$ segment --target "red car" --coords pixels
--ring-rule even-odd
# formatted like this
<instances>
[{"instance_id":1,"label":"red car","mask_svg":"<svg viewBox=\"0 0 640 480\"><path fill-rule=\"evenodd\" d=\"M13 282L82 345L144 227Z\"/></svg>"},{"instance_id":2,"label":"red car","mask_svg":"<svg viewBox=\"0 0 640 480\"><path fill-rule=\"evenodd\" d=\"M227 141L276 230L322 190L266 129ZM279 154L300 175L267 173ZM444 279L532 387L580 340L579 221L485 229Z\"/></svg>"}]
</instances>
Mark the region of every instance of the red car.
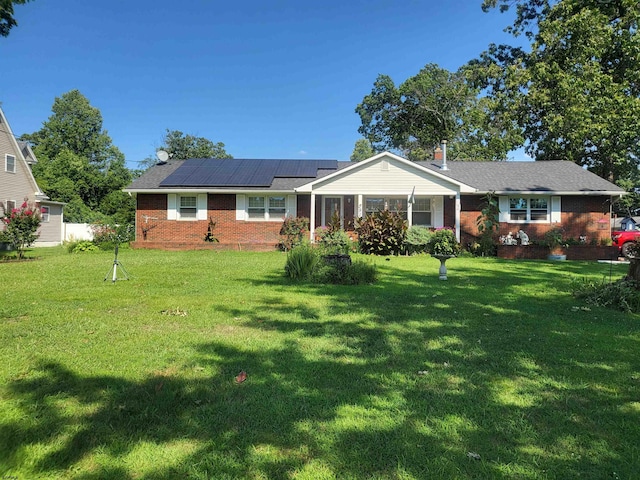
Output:
<instances>
[{"instance_id":1,"label":"red car","mask_svg":"<svg viewBox=\"0 0 640 480\"><path fill-rule=\"evenodd\" d=\"M618 247L621 254L625 257L629 257L629 250L635 241L640 241L640 229L636 228L635 230L613 231L612 234L613 245Z\"/></svg>"}]
</instances>

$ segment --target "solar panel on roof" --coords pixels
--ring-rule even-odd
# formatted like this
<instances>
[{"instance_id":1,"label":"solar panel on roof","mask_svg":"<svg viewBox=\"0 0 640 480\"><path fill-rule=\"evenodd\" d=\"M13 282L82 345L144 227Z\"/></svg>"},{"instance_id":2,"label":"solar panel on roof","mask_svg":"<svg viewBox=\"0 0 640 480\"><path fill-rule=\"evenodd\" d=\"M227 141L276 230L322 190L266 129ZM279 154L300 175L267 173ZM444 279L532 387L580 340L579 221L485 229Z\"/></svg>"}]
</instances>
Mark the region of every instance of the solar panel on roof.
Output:
<instances>
[{"instance_id":1,"label":"solar panel on roof","mask_svg":"<svg viewBox=\"0 0 640 480\"><path fill-rule=\"evenodd\" d=\"M272 160L250 159L188 159L171 174L159 184L163 187L238 187L242 186L257 187L269 187L275 177L294 178L316 178L318 169L324 169L337 170L337 160Z\"/></svg>"}]
</instances>

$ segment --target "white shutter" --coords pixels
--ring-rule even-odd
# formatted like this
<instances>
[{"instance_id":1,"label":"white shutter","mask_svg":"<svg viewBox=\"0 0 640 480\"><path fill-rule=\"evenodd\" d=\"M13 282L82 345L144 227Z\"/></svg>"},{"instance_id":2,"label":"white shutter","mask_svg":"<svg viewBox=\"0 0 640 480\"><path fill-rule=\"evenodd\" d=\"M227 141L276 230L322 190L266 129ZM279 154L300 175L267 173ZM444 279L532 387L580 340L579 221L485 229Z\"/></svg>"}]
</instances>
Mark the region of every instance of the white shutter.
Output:
<instances>
[{"instance_id":1,"label":"white shutter","mask_svg":"<svg viewBox=\"0 0 640 480\"><path fill-rule=\"evenodd\" d=\"M551 223L561 223L561 196L551 196Z\"/></svg>"},{"instance_id":2,"label":"white shutter","mask_svg":"<svg viewBox=\"0 0 640 480\"><path fill-rule=\"evenodd\" d=\"M297 196L295 195L288 195L287 198L287 202L286 217L296 217L297 215Z\"/></svg>"},{"instance_id":3,"label":"white shutter","mask_svg":"<svg viewBox=\"0 0 640 480\"><path fill-rule=\"evenodd\" d=\"M245 214L246 206L245 208L246 202L246 196L243 194L236 194L236 220L245 220L246 218L246 212Z\"/></svg>"},{"instance_id":4,"label":"white shutter","mask_svg":"<svg viewBox=\"0 0 640 480\"><path fill-rule=\"evenodd\" d=\"M208 216L207 203L207 194L206 193L202 194L197 194L197 214L196 218L199 220L207 220Z\"/></svg>"},{"instance_id":5,"label":"white shutter","mask_svg":"<svg viewBox=\"0 0 640 480\"><path fill-rule=\"evenodd\" d=\"M176 220L177 218L177 209L176 211L177 195L175 194L168 194L167 197L167 205L168 203L167 212L167 219L170 220Z\"/></svg>"},{"instance_id":6,"label":"white shutter","mask_svg":"<svg viewBox=\"0 0 640 480\"><path fill-rule=\"evenodd\" d=\"M440 227L444 227L443 197L439 196L433 198L433 218L432 222L434 227L438 228Z\"/></svg>"},{"instance_id":7,"label":"white shutter","mask_svg":"<svg viewBox=\"0 0 640 480\"><path fill-rule=\"evenodd\" d=\"M509 222L510 218L509 197L505 196L499 196L499 222Z\"/></svg>"}]
</instances>

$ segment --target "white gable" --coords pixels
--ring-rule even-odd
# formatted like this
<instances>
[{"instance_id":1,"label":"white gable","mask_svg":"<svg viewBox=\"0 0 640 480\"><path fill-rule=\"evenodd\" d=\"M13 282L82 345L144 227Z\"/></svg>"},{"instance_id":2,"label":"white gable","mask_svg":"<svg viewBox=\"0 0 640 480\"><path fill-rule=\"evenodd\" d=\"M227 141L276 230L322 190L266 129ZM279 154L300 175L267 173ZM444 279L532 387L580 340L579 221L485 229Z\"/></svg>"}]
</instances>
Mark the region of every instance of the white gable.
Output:
<instances>
[{"instance_id":1,"label":"white gable","mask_svg":"<svg viewBox=\"0 0 640 480\"><path fill-rule=\"evenodd\" d=\"M475 191L469 187L400 157L387 153L382 153L362 162L357 163L333 174L301 187L296 191L325 195L334 194L356 194L369 195L398 194L409 195L415 187L415 195L450 195L460 192Z\"/></svg>"}]
</instances>

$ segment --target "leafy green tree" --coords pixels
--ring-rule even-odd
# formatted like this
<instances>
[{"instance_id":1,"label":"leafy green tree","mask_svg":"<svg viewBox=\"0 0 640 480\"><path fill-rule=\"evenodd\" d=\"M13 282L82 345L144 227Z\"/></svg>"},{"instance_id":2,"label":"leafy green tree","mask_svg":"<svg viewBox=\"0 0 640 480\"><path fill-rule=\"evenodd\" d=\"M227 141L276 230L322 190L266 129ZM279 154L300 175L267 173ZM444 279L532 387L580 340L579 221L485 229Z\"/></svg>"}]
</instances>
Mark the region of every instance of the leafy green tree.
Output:
<instances>
[{"instance_id":1,"label":"leafy green tree","mask_svg":"<svg viewBox=\"0 0 640 480\"><path fill-rule=\"evenodd\" d=\"M182 160L193 158L213 158L217 159L234 158L226 152L224 143L220 142L214 142L206 138L183 133L178 130L171 130L167 129L162 139L163 145L157 149L166 151L171 159ZM156 164L159 160L154 156L150 156L139 162L142 169L148 168Z\"/></svg>"},{"instance_id":2,"label":"leafy green tree","mask_svg":"<svg viewBox=\"0 0 640 480\"><path fill-rule=\"evenodd\" d=\"M227 158L232 158L225 150L225 145L221 142L216 143L203 137L198 137L175 130L167 130L164 139L164 145L161 149L167 151L172 158L178 159L201 158L214 158L218 159Z\"/></svg>"},{"instance_id":3,"label":"leafy green tree","mask_svg":"<svg viewBox=\"0 0 640 480\"><path fill-rule=\"evenodd\" d=\"M5 242L15 248L20 259L24 258L24 251L36 241L39 235L37 232L41 222L41 218L39 210L32 204L31 205L26 199L20 208L16 208L11 211L4 211L1 220L4 227L4 231L0 231L0 241Z\"/></svg>"},{"instance_id":4,"label":"leafy green tree","mask_svg":"<svg viewBox=\"0 0 640 480\"><path fill-rule=\"evenodd\" d=\"M14 4L24 4L31 0L0 0L0 36L7 37L9 34L12 27L17 26L17 22L14 17Z\"/></svg>"},{"instance_id":5,"label":"leafy green tree","mask_svg":"<svg viewBox=\"0 0 640 480\"><path fill-rule=\"evenodd\" d=\"M34 145L34 151L39 161L34 165L33 172L39 185L52 200L74 203L65 209L65 217L67 221L90 221L105 214L101 209L104 205L103 201L111 192L119 191L131 182L132 175L125 165L124 156L114 144L108 134L102 127L102 114L77 90L72 90L55 99L52 109L52 114L39 131L21 137ZM122 201L120 215L124 216L132 210L133 202L130 198L120 197ZM109 214L114 214L113 208Z\"/></svg>"},{"instance_id":6,"label":"leafy green tree","mask_svg":"<svg viewBox=\"0 0 640 480\"><path fill-rule=\"evenodd\" d=\"M453 158L468 160L504 160L510 150L518 146L521 139L512 133L513 124L494 121L491 101L480 97L481 90L468 76L467 68L452 73L433 64L428 64L420 72L397 87L389 76L381 75L375 80L373 89L356 108L362 123L358 131L370 142L374 150L381 151L386 149L399 151L412 160L424 160L432 157L434 148L444 140L449 142L449 155Z\"/></svg>"},{"instance_id":7,"label":"leafy green tree","mask_svg":"<svg viewBox=\"0 0 640 480\"><path fill-rule=\"evenodd\" d=\"M353 153L351 154L350 159L353 162L358 162L374 156L375 152L369 140L364 138L356 140L354 147Z\"/></svg>"},{"instance_id":8,"label":"leafy green tree","mask_svg":"<svg viewBox=\"0 0 640 480\"><path fill-rule=\"evenodd\" d=\"M538 160L566 159L586 167L602 177L615 181L632 179L637 173L640 156L640 37L639 30L640 11L637 0L484 0L484 10L497 7L503 11L516 6L516 19L508 31L517 36L523 34L531 41L530 51L506 45L492 45L471 66L485 73L484 85L489 95L516 119L525 136L527 153Z\"/></svg>"}]
</instances>

